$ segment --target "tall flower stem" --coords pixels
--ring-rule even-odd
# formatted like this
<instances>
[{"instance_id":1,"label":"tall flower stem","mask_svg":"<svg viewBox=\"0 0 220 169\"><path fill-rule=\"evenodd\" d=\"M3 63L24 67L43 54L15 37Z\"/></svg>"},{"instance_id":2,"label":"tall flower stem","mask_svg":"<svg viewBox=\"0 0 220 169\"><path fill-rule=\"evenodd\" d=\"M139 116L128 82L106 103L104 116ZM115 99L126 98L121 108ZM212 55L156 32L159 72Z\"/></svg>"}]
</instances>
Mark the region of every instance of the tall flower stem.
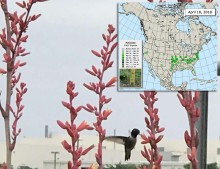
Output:
<instances>
[{"instance_id":1,"label":"tall flower stem","mask_svg":"<svg viewBox=\"0 0 220 169\"><path fill-rule=\"evenodd\" d=\"M82 107L83 106L73 107L73 101L76 96L77 98L78 92L74 92L75 86L75 84L71 81L70 80L67 84L66 93L67 93L69 97L69 101L68 102L62 101L62 105L69 110L70 120L70 122L66 121L65 124L59 120L57 120L57 124L63 129L66 130L71 139L71 144L70 144L65 140L62 141L62 144L64 148L65 149L71 154L72 158L72 160L68 162L68 169L77 169L81 166L82 162L80 159L82 155L83 156L85 155L95 146L93 145L92 145L87 148L83 150L83 148L81 147L76 147L77 141L78 141L80 136L79 132L80 132L83 130L90 130L94 129L85 122L86 121L81 122L81 124L77 126L75 123L75 120L79 112L81 111Z\"/></svg>"},{"instance_id":2,"label":"tall flower stem","mask_svg":"<svg viewBox=\"0 0 220 169\"><path fill-rule=\"evenodd\" d=\"M183 92L178 92L178 98L182 106L186 109L188 117L189 123L190 133L186 130L184 135L185 141L188 147L189 147L191 151L192 152L187 155L191 163L193 169L197 169L198 160L197 159L197 149L199 142L199 134L195 126L195 125L198 120L200 116L200 111L196 104L199 98L199 94L200 94L198 91L194 92L194 96L192 96L192 92L190 91L185 91Z\"/></svg>"},{"instance_id":3,"label":"tall flower stem","mask_svg":"<svg viewBox=\"0 0 220 169\"><path fill-rule=\"evenodd\" d=\"M3 60L6 64L6 68L0 68L0 74L6 75L6 83L5 102L5 106L2 106L0 97L0 110L4 120L5 129L6 151L6 159L7 169L11 169L12 153L14 149L16 142L17 137L21 131L21 129L17 129L17 123L22 115L22 111L24 107L21 103L23 95L27 92L26 84L21 82L20 81L21 74L15 74L19 67L26 65L26 62L22 62L17 58L20 56L25 56L29 54L22 46L23 42L27 42L28 36L29 35L25 35L30 22L34 21L41 16L40 14L30 16L30 11L34 3L47 1L45 0L30 0L27 2L23 1L22 3L16 2L17 5L25 11L25 12L19 15L18 12L10 13L8 9L8 0L0 0L1 7L4 14L5 22L5 26L0 34L0 44L4 51L3 54ZM12 94L16 92L15 102L15 106L17 110L15 111L11 104ZM14 120L12 124L12 129L10 129L10 113L12 113L14 117ZM15 86L20 83L20 88Z\"/></svg>"},{"instance_id":4,"label":"tall flower stem","mask_svg":"<svg viewBox=\"0 0 220 169\"><path fill-rule=\"evenodd\" d=\"M142 94L140 94L140 96L144 101L144 105L145 103L146 107L144 107L145 112L147 113L148 117L145 117L145 121L147 129L148 136L144 134L141 134L141 138L143 139L142 144L150 144L150 146L151 148L147 150L146 146L144 146L144 150L141 151L142 154L147 160L150 164L150 169L161 169L161 165L162 157L159 153L157 145L162 139L164 135L160 135L158 136L156 135L164 131L165 128L160 128L159 125L158 109L156 108L154 108L154 104L158 99L154 96L156 96L157 92L152 91L150 92L145 92Z\"/></svg>"},{"instance_id":5,"label":"tall flower stem","mask_svg":"<svg viewBox=\"0 0 220 169\"><path fill-rule=\"evenodd\" d=\"M105 138L106 131L102 126L102 122L103 120L107 120L107 117L111 114L112 110L108 109L103 110L103 106L111 101L111 98L106 98L106 97L103 93L105 89L113 86L116 81L116 77L112 77L108 82L104 83L103 80L106 71L113 65L113 61L110 60L113 52L117 45L117 44L118 43L113 41L117 38L117 34L114 34L115 30L115 29L112 25L108 25L108 34L102 34L102 37L105 42L104 46L103 47L100 52L100 53L94 50L90 51L92 52L94 56L98 57L101 61L101 68L97 68L97 67L93 65L91 70L87 69L86 68L86 72L93 76L97 78L99 80L95 83L91 82L88 84L84 83L84 86L98 95L98 102L97 106L94 106L90 104L88 104L83 108L89 112L94 113L97 119L95 123L93 123L95 129L98 133L99 139L98 146L98 150L96 154L95 153L96 160L99 166L99 169L102 169L103 165L102 156L102 143Z\"/></svg>"}]
</instances>

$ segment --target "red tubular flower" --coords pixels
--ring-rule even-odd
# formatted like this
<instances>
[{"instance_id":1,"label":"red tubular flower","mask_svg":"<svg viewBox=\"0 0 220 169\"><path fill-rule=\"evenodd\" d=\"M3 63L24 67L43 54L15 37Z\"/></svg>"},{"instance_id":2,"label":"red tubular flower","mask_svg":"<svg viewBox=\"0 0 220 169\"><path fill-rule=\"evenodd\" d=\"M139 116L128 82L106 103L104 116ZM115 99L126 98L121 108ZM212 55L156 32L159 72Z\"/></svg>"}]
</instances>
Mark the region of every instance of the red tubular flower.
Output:
<instances>
[{"instance_id":1,"label":"red tubular flower","mask_svg":"<svg viewBox=\"0 0 220 169\"><path fill-rule=\"evenodd\" d=\"M188 91L184 92L178 92L178 98L182 106L185 107L187 113L190 126L190 136L188 131L185 131L184 136L186 144L190 149L192 151L187 156L192 165L193 169L196 169L197 167L197 163L198 163L196 158L197 154L197 149L199 141L198 134L198 132L195 127L195 124L198 119L200 115L200 111L198 107L196 107L196 102L198 101L199 97L199 93L198 91L194 92L194 96L192 96L192 92Z\"/></svg>"},{"instance_id":2,"label":"red tubular flower","mask_svg":"<svg viewBox=\"0 0 220 169\"><path fill-rule=\"evenodd\" d=\"M79 132L86 129L89 130L93 130L93 128L88 125L84 120L77 128L78 133Z\"/></svg>"},{"instance_id":3,"label":"red tubular flower","mask_svg":"<svg viewBox=\"0 0 220 169\"><path fill-rule=\"evenodd\" d=\"M164 131L165 128L160 128L159 125L158 109L156 108L154 108L154 103L158 100L155 97L157 93L158 92L151 91L153 92L145 92L142 94L140 94L140 97L144 100L144 104L147 106L143 108L149 117L145 117L146 127L148 128L147 130L148 136L144 134L141 134L141 138L143 139L142 144L150 144L151 148L147 150L145 146L144 145L144 150L141 151L142 156L147 159L147 160L150 164L150 168L161 169L161 165L162 157L158 152L157 143L161 141L163 137L163 135L156 135Z\"/></svg>"}]
</instances>

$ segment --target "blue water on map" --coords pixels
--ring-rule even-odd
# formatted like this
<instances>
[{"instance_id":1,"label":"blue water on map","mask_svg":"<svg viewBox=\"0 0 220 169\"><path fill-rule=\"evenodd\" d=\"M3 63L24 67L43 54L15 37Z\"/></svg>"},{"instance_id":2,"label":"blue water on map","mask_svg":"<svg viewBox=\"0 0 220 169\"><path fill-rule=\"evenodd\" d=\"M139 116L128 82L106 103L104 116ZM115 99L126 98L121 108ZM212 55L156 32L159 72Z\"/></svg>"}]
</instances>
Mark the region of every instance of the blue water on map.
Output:
<instances>
[{"instance_id":1,"label":"blue water on map","mask_svg":"<svg viewBox=\"0 0 220 169\"><path fill-rule=\"evenodd\" d=\"M185 21L185 22L180 20L181 21L177 22L176 26L178 30L179 29L181 31L189 33L189 23Z\"/></svg>"}]
</instances>

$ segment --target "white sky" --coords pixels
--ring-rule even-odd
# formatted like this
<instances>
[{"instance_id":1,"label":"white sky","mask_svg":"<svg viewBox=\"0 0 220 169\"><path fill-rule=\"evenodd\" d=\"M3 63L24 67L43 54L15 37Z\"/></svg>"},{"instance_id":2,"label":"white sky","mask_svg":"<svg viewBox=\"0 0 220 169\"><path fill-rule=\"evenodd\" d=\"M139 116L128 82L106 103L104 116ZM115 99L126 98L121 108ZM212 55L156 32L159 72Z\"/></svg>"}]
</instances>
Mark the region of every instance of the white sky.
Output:
<instances>
[{"instance_id":1,"label":"white sky","mask_svg":"<svg viewBox=\"0 0 220 169\"><path fill-rule=\"evenodd\" d=\"M68 120L68 113L66 109L62 107L61 101L67 99L67 95L65 94L66 82L72 79L76 84L76 91L79 91L79 95L75 101L76 105L84 105L87 103L95 103L97 100L97 95L86 89L81 85L85 82L96 80L84 71L85 68L90 68L92 64L97 65L100 61L90 53L91 49L99 50L103 44L101 34L105 32L108 24L112 24L116 26L117 16L116 9L116 1L112 0L85 0L81 1L71 0L52 0L35 6L33 12L42 14L39 20L31 24L28 31L30 36L26 45L27 50L31 52L31 55L21 59L27 61L28 65L21 69L22 71L22 81L27 82L28 92L24 97L24 103L25 107L23 116L17 125L22 128L22 134L18 137L33 137L44 136L44 126L49 124L49 131L53 133L63 133L56 123L58 119L64 121ZM146 131L144 119L146 114L143 109L144 105L138 93L118 93L116 87L109 90L106 95L113 98L112 102L107 107L113 110L112 116L109 116L108 120L103 122L103 126L107 129L107 134L112 135L115 128L118 134L127 135L129 130L135 127L140 129L142 133ZM160 122L161 126L166 128L164 135L168 138L183 138L183 133L188 127L188 122L186 113L184 109L180 104L176 96L176 92L164 92L158 94L159 102L155 105L159 108ZM209 122L208 137L218 139L220 135L220 119L218 111L220 92L216 92L209 95ZM90 125L95 121L94 116L82 110L76 122L78 123L85 119ZM116 76L116 51L112 57L115 60L114 65L108 75ZM2 118L0 118L0 140L2 140L4 131ZM0 80L0 90L4 93L4 79L1 75ZM2 12L0 15L1 20L0 25L2 27L3 23ZM14 8L14 4L10 4L10 9ZM4 67L4 63L0 63L0 67Z\"/></svg>"}]
</instances>

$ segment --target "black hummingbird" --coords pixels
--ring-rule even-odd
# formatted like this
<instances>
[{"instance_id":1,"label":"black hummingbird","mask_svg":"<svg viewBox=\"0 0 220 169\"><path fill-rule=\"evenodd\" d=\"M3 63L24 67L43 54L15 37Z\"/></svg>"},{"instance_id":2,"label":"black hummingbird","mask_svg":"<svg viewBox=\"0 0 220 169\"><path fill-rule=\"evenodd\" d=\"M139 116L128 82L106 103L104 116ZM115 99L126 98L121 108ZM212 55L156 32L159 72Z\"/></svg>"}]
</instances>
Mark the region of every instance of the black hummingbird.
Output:
<instances>
[{"instance_id":1,"label":"black hummingbird","mask_svg":"<svg viewBox=\"0 0 220 169\"><path fill-rule=\"evenodd\" d=\"M115 143L123 144L125 148L125 161L129 160L131 156L131 150L135 147L137 140L137 138L136 138L139 133L140 135L140 131L138 129L134 128L131 132L131 136L127 137L123 136L109 136L105 137L105 140L110 141L117 142Z\"/></svg>"}]
</instances>

